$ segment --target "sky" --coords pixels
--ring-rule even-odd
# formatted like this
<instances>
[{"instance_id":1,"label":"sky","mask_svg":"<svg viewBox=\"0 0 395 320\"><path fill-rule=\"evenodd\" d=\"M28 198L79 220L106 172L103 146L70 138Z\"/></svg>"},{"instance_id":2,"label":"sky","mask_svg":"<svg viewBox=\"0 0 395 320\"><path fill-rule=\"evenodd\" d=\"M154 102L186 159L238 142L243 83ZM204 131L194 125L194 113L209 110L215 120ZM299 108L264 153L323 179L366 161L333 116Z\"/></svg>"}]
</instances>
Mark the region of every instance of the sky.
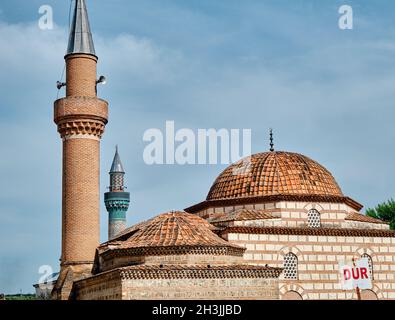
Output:
<instances>
[{"instance_id":1,"label":"sky","mask_svg":"<svg viewBox=\"0 0 395 320\"><path fill-rule=\"evenodd\" d=\"M269 151L268 128L275 128L275 149L301 153L319 162L332 172L345 194L369 208L394 196L395 186L394 110L395 98L395 25L393 21L395 3L387 0L370 1L304 0L87 0L91 27L99 60L98 73L107 76L107 84L98 88L98 95L110 102L110 120L102 141L101 156L101 194L107 191L109 169L117 143L126 172L126 182L132 198L127 220L130 225L170 210L179 210L204 200L211 185L226 165L147 165L143 160L143 151L147 144L143 139L144 131L153 128L164 130L166 120L174 121L177 129L252 129L252 153ZM48 265L58 272L61 230L61 142L53 120L53 101L64 95L64 91L58 92L55 85L61 78L68 37L69 0L1 0L0 5L0 190L0 293L34 292L32 285L41 277L39 266ZM355 25L351 31L338 28L339 7L344 4L352 5ZM47 4L53 8L55 27L51 30L41 30L38 26L40 6ZM107 213L101 198L101 240L105 242L107 233Z\"/></svg>"}]
</instances>

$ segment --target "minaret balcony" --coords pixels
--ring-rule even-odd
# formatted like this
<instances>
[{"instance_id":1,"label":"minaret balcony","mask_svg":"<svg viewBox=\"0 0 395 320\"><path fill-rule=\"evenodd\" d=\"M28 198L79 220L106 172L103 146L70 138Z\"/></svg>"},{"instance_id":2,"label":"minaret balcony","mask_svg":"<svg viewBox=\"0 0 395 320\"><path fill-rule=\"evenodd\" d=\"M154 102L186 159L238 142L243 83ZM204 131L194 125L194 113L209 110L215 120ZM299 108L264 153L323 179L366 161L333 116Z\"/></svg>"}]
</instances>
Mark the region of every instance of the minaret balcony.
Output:
<instances>
[{"instance_id":1,"label":"minaret balcony","mask_svg":"<svg viewBox=\"0 0 395 320\"><path fill-rule=\"evenodd\" d=\"M112 208L128 208L130 201L130 193L126 192L108 192L104 194L104 199L107 209Z\"/></svg>"}]
</instances>

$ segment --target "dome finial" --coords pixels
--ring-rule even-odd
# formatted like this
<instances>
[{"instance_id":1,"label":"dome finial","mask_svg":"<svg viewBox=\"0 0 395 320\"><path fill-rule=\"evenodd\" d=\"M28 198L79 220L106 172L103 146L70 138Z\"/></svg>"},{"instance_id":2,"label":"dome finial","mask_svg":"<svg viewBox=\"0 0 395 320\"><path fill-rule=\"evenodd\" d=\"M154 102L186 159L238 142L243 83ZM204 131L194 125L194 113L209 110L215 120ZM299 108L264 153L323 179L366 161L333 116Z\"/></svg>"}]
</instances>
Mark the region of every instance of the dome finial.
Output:
<instances>
[{"instance_id":1,"label":"dome finial","mask_svg":"<svg viewBox=\"0 0 395 320\"><path fill-rule=\"evenodd\" d=\"M270 132L270 151L272 152L276 151L274 149L274 144L273 140L274 142L273 134L273 130L271 127Z\"/></svg>"}]
</instances>

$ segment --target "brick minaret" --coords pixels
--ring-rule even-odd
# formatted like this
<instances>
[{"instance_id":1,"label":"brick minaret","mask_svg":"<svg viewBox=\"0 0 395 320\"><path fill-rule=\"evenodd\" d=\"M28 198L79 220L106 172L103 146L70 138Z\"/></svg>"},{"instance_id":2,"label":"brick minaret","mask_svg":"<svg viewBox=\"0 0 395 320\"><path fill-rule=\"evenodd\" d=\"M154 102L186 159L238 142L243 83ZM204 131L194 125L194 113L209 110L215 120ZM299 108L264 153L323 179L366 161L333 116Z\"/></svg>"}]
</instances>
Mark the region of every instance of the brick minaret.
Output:
<instances>
[{"instance_id":1,"label":"brick minaret","mask_svg":"<svg viewBox=\"0 0 395 320\"><path fill-rule=\"evenodd\" d=\"M77 279L90 274L96 250L99 244L100 237L99 218L100 199L99 184L100 150L100 142L108 117L108 102L97 98L97 80L96 67L98 59L96 55L89 24L85 0L76 0L67 53L65 57L66 65L66 97L56 101L54 108L54 119L63 142L62 211L62 239L61 272L52 296L57 299L69 299L73 280Z\"/></svg>"},{"instance_id":2,"label":"brick minaret","mask_svg":"<svg viewBox=\"0 0 395 320\"><path fill-rule=\"evenodd\" d=\"M116 235L125 230L126 226L126 213L129 207L130 199L130 193L125 192L124 179L125 172L123 168L117 146L116 151L111 168L109 173L110 177L110 183L109 192L105 193L105 202L106 208L109 214L108 239L112 240Z\"/></svg>"}]
</instances>

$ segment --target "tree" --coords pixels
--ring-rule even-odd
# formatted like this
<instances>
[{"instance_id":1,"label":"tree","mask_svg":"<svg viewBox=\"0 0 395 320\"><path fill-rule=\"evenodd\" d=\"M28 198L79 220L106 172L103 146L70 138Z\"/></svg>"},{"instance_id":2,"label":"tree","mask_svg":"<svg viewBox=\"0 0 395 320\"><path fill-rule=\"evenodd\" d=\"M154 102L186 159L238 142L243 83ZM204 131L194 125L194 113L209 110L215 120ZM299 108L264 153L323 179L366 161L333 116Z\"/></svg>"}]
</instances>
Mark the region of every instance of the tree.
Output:
<instances>
[{"instance_id":1,"label":"tree","mask_svg":"<svg viewBox=\"0 0 395 320\"><path fill-rule=\"evenodd\" d=\"M386 222L390 223L391 229L395 231L395 200L391 199L388 201L380 204L375 207L375 208L371 209L367 209L366 214L367 216L382 220Z\"/></svg>"}]
</instances>

